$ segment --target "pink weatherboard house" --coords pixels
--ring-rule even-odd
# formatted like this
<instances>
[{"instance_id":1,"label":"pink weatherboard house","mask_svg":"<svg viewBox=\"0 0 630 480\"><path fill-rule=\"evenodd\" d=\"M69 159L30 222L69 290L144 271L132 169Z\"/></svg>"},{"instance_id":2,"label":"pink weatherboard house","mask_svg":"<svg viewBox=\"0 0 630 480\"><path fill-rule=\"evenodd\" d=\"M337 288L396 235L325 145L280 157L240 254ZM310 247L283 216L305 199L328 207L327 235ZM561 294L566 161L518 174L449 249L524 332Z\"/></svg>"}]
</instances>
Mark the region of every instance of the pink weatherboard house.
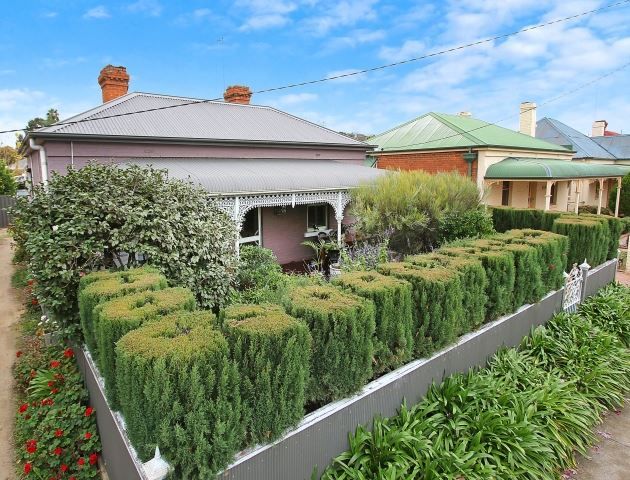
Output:
<instances>
[{"instance_id":1,"label":"pink weatherboard house","mask_svg":"<svg viewBox=\"0 0 630 480\"><path fill-rule=\"evenodd\" d=\"M370 145L270 107L249 104L252 94L248 87L232 86L227 88L222 102L144 93L128 93L129 76L125 68L108 65L100 73L98 80L102 90L104 104L56 124L29 133L26 140L26 155L34 183L46 183L52 171L64 173L69 165L79 169L90 161L148 165L167 169L171 177L191 180L203 186L209 194L241 227L239 244L254 243L272 249L282 264L303 261L311 252L300 243L323 232L340 231L342 224L348 222L345 211L350 199L349 190L382 174L382 170L363 166Z\"/></svg>"}]
</instances>

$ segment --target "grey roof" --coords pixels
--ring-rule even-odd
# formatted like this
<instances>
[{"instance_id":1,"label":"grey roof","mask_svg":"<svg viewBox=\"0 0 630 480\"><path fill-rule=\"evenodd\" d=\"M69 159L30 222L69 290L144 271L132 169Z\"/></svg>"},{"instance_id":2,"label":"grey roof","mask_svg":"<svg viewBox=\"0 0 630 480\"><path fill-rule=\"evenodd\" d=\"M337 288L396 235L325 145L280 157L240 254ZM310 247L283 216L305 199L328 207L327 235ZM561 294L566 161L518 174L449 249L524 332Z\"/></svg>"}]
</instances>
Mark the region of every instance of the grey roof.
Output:
<instances>
[{"instance_id":1,"label":"grey roof","mask_svg":"<svg viewBox=\"0 0 630 480\"><path fill-rule=\"evenodd\" d=\"M329 190L343 190L355 187L375 179L387 171L350 163L328 160L278 159L227 159L205 158L130 158L122 163L145 165L151 165L155 168L167 169L170 177L191 181L199 184L209 192L215 194L239 194L297 192Z\"/></svg>"},{"instance_id":2,"label":"grey roof","mask_svg":"<svg viewBox=\"0 0 630 480\"><path fill-rule=\"evenodd\" d=\"M630 160L630 135L626 134L622 135L608 136L593 137L592 140L616 157L617 159Z\"/></svg>"},{"instance_id":3,"label":"grey roof","mask_svg":"<svg viewBox=\"0 0 630 480\"><path fill-rule=\"evenodd\" d=\"M326 128L267 106L248 105L136 92L130 93L73 117L61 121L62 125L54 125L33 131L31 136L88 136L154 138L176 140L200 140L226 142L244 142L322 144L368 149L368 145ZM124 115L130 113L157 108L153 111ZM80 123L62 124L76 121Z\"/></svg>"},{"instance_id":4,"label":"grey roof","mask_svg":"<svg viewBox=\"0 0 630 480\"><path fill-rule=\"evenodd\" d=\"M551 143L566 146L575 151L574 159L589 158L606 159L610 159L614 160L616 157L591 138L557 120L545 117L537 122L536 131L536 137Z\"/></svg>"}]
</instances>

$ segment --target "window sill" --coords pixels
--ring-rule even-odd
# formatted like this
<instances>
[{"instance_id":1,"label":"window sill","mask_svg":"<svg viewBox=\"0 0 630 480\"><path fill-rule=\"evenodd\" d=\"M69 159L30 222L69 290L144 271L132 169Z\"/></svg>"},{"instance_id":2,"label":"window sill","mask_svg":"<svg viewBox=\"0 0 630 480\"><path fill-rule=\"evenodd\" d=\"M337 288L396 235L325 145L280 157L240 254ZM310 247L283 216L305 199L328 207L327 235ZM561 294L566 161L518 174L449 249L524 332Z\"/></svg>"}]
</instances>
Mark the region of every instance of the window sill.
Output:
<instances>
[{"instance_id":1,"label":"window sill","mask_svg":"<svg viewBox=\"0 0 630 480\"><path fill-rule=\"evenodd\" d=\"M304 237L306 238L313 237L317 237L319 233L324 233L328 235L330 235L333 230L331 229L325 229L327 230L308 231L304 233Z\"/></svg>"}]
</instances>

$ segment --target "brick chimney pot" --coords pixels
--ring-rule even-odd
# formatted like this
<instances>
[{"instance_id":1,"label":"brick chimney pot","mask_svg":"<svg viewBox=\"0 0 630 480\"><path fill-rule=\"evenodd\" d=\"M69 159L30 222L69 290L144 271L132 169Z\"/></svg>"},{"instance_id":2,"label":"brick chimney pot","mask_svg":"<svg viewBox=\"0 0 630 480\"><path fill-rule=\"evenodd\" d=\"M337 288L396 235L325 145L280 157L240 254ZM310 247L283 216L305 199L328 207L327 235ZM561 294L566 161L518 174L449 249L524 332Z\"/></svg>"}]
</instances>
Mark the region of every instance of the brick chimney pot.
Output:
<instances>
[{"instance_id":1,"label":"brick chimney pot","mask_svg":"<svg viewBox=\"0 0 630 480\"><path fill-rule=\"evenodd\" d=\"M102 97L103 103L110 101L127 94L128 90L130 77L126 70L126 67L120 66L106 65L101 71L98 78L98 82L102 90Z\"/></svg>"},{"instance_id":2,"label":"brick chimney pot","mask_svg":"<svg viewBox=\"0 0 630 480\"><path fill-rule=\"evenodd\" d=\"M245 104L249 104L252 96L252 93L249 87L240 85L227 86L223 96L225 101L225 102L232 103Z\"/></svg>"}]
</instances>

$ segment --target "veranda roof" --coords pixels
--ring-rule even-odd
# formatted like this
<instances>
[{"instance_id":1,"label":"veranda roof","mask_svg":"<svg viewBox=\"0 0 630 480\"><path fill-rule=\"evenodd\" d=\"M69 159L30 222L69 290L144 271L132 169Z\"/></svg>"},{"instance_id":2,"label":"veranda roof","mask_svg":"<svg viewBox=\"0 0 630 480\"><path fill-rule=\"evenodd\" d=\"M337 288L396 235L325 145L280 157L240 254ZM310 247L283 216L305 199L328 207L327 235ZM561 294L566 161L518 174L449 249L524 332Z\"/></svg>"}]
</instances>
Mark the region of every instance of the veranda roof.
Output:
<instances>
[{"instance_id":1,"label":"veranda roof","mask_svg":"<svg viewBox=\"0 0 630 480\"><path fill-rule=\"evenodd\" d=\"M595 164L564 160L544 159L521 157L509 157L487 168L485 179L543 180L558 179L601 178L621 177L629 172L630 168L616 165L602 164Z\"/></svg>"},{"instance_id":2,"label":"veranda roof","mask_svg":"<svg viewBox=\"0 0 630 480\"><path fill-rule=\"evenodd\" d=\"M199 184L211 194L224 195L266 194L275 193L302 192L332 190L343 190L355 187L375 179L387 171L346 162L327 160L282 159L227 159L205 158L134 158L122 163L144 165L151 165L155 168L167 169L170 177L194 182Z\"/></svg>"}]
</instances>

